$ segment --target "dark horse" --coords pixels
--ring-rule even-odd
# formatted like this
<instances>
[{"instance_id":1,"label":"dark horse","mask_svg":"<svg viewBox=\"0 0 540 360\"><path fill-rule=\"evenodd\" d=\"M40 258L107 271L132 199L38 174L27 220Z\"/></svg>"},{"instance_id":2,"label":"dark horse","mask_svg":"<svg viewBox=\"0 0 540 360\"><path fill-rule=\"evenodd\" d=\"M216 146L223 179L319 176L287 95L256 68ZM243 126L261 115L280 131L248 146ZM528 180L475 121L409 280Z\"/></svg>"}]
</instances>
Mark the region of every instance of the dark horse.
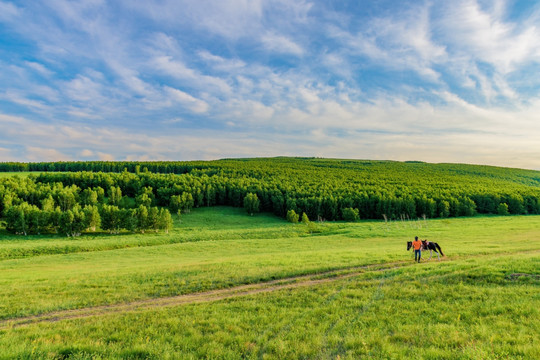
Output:
<instances>
[{"instance_id":1,"label":"dark horse","mask_svg":"<svg viewBox=\"0 0 540 360\"><path fill-rule=\"evenodd\" d=\"M440 254L444 256L444 255L438 243L432 242L430 242L426 240L422 240L422 249L420 250L430 250L430 256L429 261L432 257L432 253L434 250L437 255L438 259L439 261L440 259L439 252L441 253ZM409 251L412 246L412 241L408 241L407 244L407 251Z\"/></svg>"}]
</instances>

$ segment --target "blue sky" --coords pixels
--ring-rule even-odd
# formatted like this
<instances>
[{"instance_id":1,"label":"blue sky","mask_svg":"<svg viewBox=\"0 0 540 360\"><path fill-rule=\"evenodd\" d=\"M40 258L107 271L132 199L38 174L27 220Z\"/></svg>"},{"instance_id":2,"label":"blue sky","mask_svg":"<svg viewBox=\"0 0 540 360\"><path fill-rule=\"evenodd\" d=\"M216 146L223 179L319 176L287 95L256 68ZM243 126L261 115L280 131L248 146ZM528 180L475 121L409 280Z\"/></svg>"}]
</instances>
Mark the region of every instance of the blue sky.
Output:
<instances>
[{"instance_id":1,"label":"blue sky","mask_svg":"<svg viewBox=\"0 0 540 360\"><path fill-rule=\"evenodd\" d=\"M540 3L532 0L379 1L355 0L344 1L272 0L168 0L0 1L0 161L113 160L184 160L263 156L307 156L470 163L540 169Z\"/></svg>"}]
</instances>

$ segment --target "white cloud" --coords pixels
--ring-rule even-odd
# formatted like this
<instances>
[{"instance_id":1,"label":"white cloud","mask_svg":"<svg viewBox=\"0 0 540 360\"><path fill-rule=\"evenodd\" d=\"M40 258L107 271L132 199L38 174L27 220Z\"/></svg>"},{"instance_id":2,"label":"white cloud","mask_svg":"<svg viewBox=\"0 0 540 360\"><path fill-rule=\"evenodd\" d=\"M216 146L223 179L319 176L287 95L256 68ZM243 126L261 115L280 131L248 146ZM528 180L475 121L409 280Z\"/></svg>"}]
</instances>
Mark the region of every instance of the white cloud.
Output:
<instances>
[{"instance_id":1,"label":"white cloud","mask_svg":"<svg viewBox=\"0 0 540 360\"><path fill-rule=\"evenodd\" d=\"M98 159L102 161L114 161L115 159L115 157L111 154L104 153L100 152L98 152Z\"/></svg>"},{"instance_id":2,"label":"white cloud","mask_svg":"<svg viewBox=\"0 0 540 360\"><path fill-rule=\"evenodd\" d=\"M46 110L50 108L48 105L41 101L27 98L24 94L21 94L15 91L9 90L4 93L0 93L0 99L4 99L16 104L17 104L37 110Z\"/></svg>"},{"instance_id":3,"label":"white cloud","mask_svg":"<svg viewBox=\"0 0 540 360\"><path fill-rule=\"evenodd\" d=\"M24 124L26 121L26 119L20 116L15 116L11 115L3 114L0 113L0 123L5 124L3 125L9 126L15 124Z\"/></svg>"},{"instance_id":4,"label":"white cloud","mask_svg":"<svg viewBox=\"0 0 540 360\"><path fill-rule=\"evenodd\" d=\"M0 21L9 21L13 19L15 17L19 15L19 11L17 7L11 3L10 2L6 2L0 1Z\"/></svg>"},{"instance_id":5,"label":"white cloud","mask_svg":"<svg viewBox=\"0 0 540 360\"><path fill-rule=\"evenodd\" d=\"M54 148L47 148L32 146L27 146L25 149L25 155L28 160L33 162L48 161L70 161L74 159L71 156L61 152Z\"/></svg>"},{"instance_id":6,"label":"white cloud","mask_svg":"<svg viewBox=\"0 0 540 360\"><path fill-rule=\"evenodd\" d=\"M463 0L458 2L453 2L445 7L441 20L441 24L444 28L444 39L450 43L457 51L464 53L473 58L490 64L496 68L500 73L505 74L515 70L518 65L531 61L539 62L540 43L538 39L540 35L540 30L536 25L530 24L526 21L522 23L505 21L507 13L503 1L491 11L483 8L476 0Z\"/></svg>"},{"instance_id":7,"label":"white cloud","mask_svg":"<svg viewBox=\"0 0 540 360\"><path fill-rule=\"evenodd\" d=\"M261 124L242 119L240 124L228 120L229 130L194 129L170 128L166 134L126 128L109 127L89 128L83 125L52 124L46 125L27 119L5 115L0 115L0 126L8 131L0 135L0 144L33 144L19 160L33 161L68 160L72 158L69 154L77 153L81 156L108 160L139 159L163 160L196 159L212 159L225 157L294 155L405 160L414 159L435 162L469 162L540 169L540 150L536 145L536 140L540 135L540 125L536 120L540 107L540 101L515 113L502 110L485 110L456 99L446 108L434 108L429 105L412 106L403 101L382 99L371 105L350 103L346 104L329 103L322 105L317 114L309 114L297 109L286 109L278 115L270 108L266 124L275 126L259 132ZM253 108L239 108L240 114L250 116L263 110L253 103ZM400 124L387 120L400 116ZM203 148L199 144L213 144Z\"/></svg>"},{"instance_id":8,"label":"white cloud","mask_svg":"<svg viewBox=\"0 0 540 360\"><path fill-rule=\"evenodd\" d=\"M28 67L44 76L48 77L54 74L51 70L47 69L44 65L36 62L25 61L25 65Z\"/></svg>"},{"instance_id":9,"label":"white cloud","mask_svg":"<svg viewBox=\"0 0 540 360\"><path fill-rule=\"evenodd\" d=\"M202 1L195 2L188 0L174 0L152 1L136 2L124 0L124 6L131 11L135 10L156 22L162 24L178 24L178 20L181 19L186 23L188 27L193 27L207 31L229 39L238 39L246 36L250 34L250 30L258 29L260 26L260 20L263 15L263 6L264 2L260 0L240 0Z\"/></svg>"},{"instance_id":10,"label":"white cloud","mask_svg":"<svg viewBox=\"0 0 540 360\"><path fill-rule=\"evenodd\" d=\"M177 89L166 86L165 89L168 94L173 101L178 102L187 107L191 111L195 113L204 113L208 111L209 105L205 102L192 96L187 93Z\"/></svg>"},{"instance_id":11,"label":"white cloud","mask_svg":"<svg viewBox=\"0 0 540 360\"><path fill-rule=\"evenodd\" d=\"M428 6L422 5L390 17L383 17L372 19L367 24L363 24L357 33L344 28L339 28L334 25L329 27L329 35L342 43L344 47L339 51L349 53L353 56L361 55L371 59L375 66L383 66L400 70L410 70L414 71L429 81L438 81L440 74L432 68L434 64L444 63L448 56L445 46L437 44L432 38L432 32Z\"/></svg>"},{"instance_id":12,"label":"white cloud","mask_svg":"<svg viewBox=\"0 0 540 360\"><path fill-rule=\"evenodd\" d=\"M64 92L72 99L76 101L85 102L102 100L102 95L104 92L102 85L83 75L78 75L77 77L65 83Z\"/></svg>"},{"instance_id":13,"label":"white cloud","mask_svg":"<svg viewBox=\"0 0 540 360\"><path fill-rule=\"evenodd\" d=\"M176 118L169 119L161 121L161 123L166 125L177 124L185 122L185 120L181 118L176 117Z\"/></svg>"},{"instance_id":14,"label":"white cloud","mask_svg":"<svg viewBox=\"0 0 540 360\"><path fill-rule=\"evenodd\" d=\"M229 59L219 56L213 54L205 50L203 50L198 52L199 57L204 60L211 65L214 70L229 72L235 72L241 70L246 67L246 63L239 59Z\"/></svg>"},{"instance_id":15,"label":"white cloud","mask_svg":"<svg viewBox=\"0 0 540 360\"><path fill-rule=\"evenodd\" d=\"M189 83L190 87L205 90L209 92L221 94L226 94L232 92L228 83L223 79L216 77L201 74L200 72L188 67L181 61L173 59L171 56L159 56L152 59L150 63L152 67L163 73L173 77L173 78L181 80Z\"/></svg>"},{"instance_id":16,"label":"white cloud","mask_svg":"<svg viewBox=\"0 0 540 360\"><path fill-rule=\"evenodd\" d=\"M80 156L83 157L87 158L92 157L94 156L94 152L91 150L87 149L83 149L80 153Z\"/></svg>"},{"instance_id":17,"label":"white cloud","mask_svg":"<svg viewBox=\"0 0 540 360\"><path fill-rule=\"evenodd\" d=\"M113 6L103 0L75 2L56 0L45 3L36 2L19 9L8 2L0 2L0 20L26 44L37 44L31 56L15 61L0 59L0 100L17 116L0 115L2 149L32 142L34 148L24 160L37 157L37 149L44 149L46 158L73 156L124 159L174 159L291 154L353 157L358 154L405 159L472 159L463 148L476 135L483 139L468 149L486 161L508 162L520 155L537 165L537 146L530 140L540 136L536 119L538 112L538 79L524 73L540 64L538 15L522 14L520 20L509 17L510 2L498 1L491 6L472 1L396 4L396 11L376 14L374 18L353 19L356 14L337 13L328 3L289 0L163 1L136 2L124 0ZM512 154L504 154L499 145L512 148ZM26 21L11 21L18 16ZM53 143L57 152L50 152Z\"/></svg>"},{"instance_id":18,"label":"white cloud","mask_svg":"<svg viewBox=\"0 0 540 360\"><path fill-rule=\"evenodd\" d=\"M264 46L267 51L271 52L287 54L291 54L297 56L302 56L304 53L304 49L299 45L287 37L282 35L272 33L268 33L263 35L261 39Z\"/></svg>"}]
</instances>

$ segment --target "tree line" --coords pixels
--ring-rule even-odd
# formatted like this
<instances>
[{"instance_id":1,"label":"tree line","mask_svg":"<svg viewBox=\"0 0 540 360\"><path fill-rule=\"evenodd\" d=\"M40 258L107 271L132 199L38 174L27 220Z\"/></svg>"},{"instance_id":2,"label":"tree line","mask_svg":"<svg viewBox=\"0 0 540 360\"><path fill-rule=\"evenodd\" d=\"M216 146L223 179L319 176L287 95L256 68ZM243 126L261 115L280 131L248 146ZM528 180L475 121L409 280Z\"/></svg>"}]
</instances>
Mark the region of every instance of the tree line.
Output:
<instances>
[{"instance_id":1,"label":"tree line","mask_svg":"<svg viewBox=\"0 0 540 360\"><path fill-rule=\"evenodd\" d=\"M106 191L100 186L90 187L83 189L73 184L66 186L60 182L50 183L41 183L30 177L24 178L13 177L0 180L0 209L7 230L13 233L22 235L33 234L60 233L69 236L78 236L85 232L94 232L99 229L111 233L117 233L121 231L142 232L163 230L167 233L172 227L172 217L168 209L160 207L154 205L153 196L148 196L153 190L144 188L133 198L123 195L120 187L112 186Z\"/></svg>"},{"instance_id":2,"label":"tree line","mask_svg":"<svg viewBox=\"0 0 540 360\"><path fill-rule=\"evenodd\" d=\"M150 218L155 219L162 210L169 213L185 212L194 207L222 205L244 207L252 214L254 208L286 218L289 211L306 215L310 219L343 220L370 219L429 218L467 216L478 214L540 214L540 172L535 171L456 164L435 164L374 161L335 160L308 158L275 158L271 159L243 159L202 162L158 162L154 163L110 162L36 163L27 165L26 169L48 168L46 172L19 179L17 186L10 177L0 182L1 210L11 230L15 209L8 216L7 207L23 205L16 210L27 218L37 211L45 211L43 202L51 196L55 211L64 212L71 211L74 219L81 216L91 220L92 207L96 207L101 220L101 228L111 231L122 229L137 231L160 228L156 221L136 220L144 217L142 207L153 212ZM51 216L49 231L65 232L66 227L57 213ZM108 166L116 172L78 170L102 169ZM85 219L86 229L93 228ZM32 220L30 224L43 223ZM72 215L63 215L69 220Z\"/></svg>"}]
</instances>

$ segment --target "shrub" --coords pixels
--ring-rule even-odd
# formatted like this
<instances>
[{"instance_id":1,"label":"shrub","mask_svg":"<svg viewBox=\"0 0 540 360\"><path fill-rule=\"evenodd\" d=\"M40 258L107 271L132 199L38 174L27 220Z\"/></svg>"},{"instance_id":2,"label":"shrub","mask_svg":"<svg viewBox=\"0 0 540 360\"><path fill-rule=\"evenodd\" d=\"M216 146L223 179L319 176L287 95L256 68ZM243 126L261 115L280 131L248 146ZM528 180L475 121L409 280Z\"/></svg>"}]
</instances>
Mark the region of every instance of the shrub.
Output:
<instances>
[{"instance_id":1,"label":"shrub","mask_svg":"<svg viewBox=\"0 0 540 360\"><path fill-rule=\"evenodd\" d=\"M498 213L499 215L503 215L505 216L510 214L509 209L509 208L508 204L504 203L500 203L498 207Z\"/></svg>"},{"instance_id":2,"label":"shrub","mask_svg":"<svg viewBox=\"0 0 540 360\"><path fill-rule=\"evenodd\" d=\"M359 220L359 210L355 208L345 208L343 209L342 210L343 218L345 221L349 221L353 222Z\"/></svg>"},{"instance_id":3,"label":"shrub","mask_svg":"<svg viewBox=\"0 0 540 360\"><path fill-rule=\"evenodd\" d=\"M252 193L248 193L244 198L244 208L246 209L247 213L253 216L253 214L259 212L259 208L260 202L257 195Z\"/></svg>"},{"instance_id":4,"label":"shrub","mask_svg":"<svg viewBox=\"0 0 540 360\"><path fill-rule=\"evenodd\" d=\"M299 215L293 210L289 210L286 217L289 222L294 223L298 223L299 219Z\"/></svg>"}]
</instances>

